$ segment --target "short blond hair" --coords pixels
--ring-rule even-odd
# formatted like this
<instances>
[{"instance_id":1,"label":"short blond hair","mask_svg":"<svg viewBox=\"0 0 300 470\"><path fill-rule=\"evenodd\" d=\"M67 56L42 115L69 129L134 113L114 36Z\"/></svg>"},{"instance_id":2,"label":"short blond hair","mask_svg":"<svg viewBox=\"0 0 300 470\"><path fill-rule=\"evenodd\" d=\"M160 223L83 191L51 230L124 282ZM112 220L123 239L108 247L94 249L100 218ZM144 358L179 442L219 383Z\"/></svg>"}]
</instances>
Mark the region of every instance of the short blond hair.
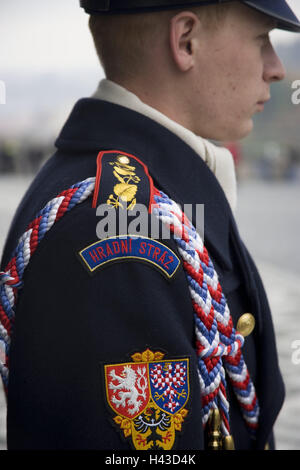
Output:
<instances>
[{"instance_id":1,"label":"short blond hair","mask_svg":"<svg viewBox=\"0 0 300 470\"><path fill-rule=\"evenodd\" d=\"M114 80L118 78L125 79L132 76L140 70L151 54L151 45L156 38L167 41L168 30L167 26L173 16L184 9L178 10L169 10L157 12L137 13L132 14L94 15L90 16L89 25L97 53L107 78ZM209 5L190 8L185 9L193 12L203 20L203 24L208 28L216 28L221 22L229 8L229 4L221 5Z\"/></svg>"}]
</instances>

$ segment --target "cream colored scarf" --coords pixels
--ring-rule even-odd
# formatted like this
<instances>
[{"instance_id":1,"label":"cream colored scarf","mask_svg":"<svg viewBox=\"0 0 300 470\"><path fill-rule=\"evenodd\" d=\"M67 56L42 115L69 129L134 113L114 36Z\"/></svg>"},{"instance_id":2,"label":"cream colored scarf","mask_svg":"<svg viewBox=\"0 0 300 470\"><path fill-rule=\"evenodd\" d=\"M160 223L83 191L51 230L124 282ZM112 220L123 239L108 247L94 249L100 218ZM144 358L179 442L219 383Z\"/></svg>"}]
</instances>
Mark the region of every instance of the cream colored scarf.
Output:
<instances>
[{"instance_id":1,"label":"cream colored scarf","mask_svg":"<svg viewBox=\"0 0 300 470\"><path fill-rule=\"evenodd\" d=\"M93 97L126 107L144 115L157 122L172 132L180 138L196 152L207 164L218 180L222 188L233 211L235 211L237 200L236 178L233 158L229 150L223 147L217 146L207 140L202 138L169 118L157 110L144 103L134 94L123 87L107 79L102 79Z\"/></svg>"}]
</instances>

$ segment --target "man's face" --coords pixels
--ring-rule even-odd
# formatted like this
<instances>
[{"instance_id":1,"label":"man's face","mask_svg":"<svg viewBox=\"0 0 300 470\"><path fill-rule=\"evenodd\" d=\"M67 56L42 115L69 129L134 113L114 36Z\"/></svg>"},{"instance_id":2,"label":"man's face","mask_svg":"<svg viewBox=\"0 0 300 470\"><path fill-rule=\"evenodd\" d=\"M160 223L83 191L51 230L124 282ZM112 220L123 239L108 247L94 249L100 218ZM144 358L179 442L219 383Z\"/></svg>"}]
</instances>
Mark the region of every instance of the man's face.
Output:
<instances>
[{"instance_id":1,"label":"man's face","mask_svg":"<svg viewBox=\"0 0 300 470\"><path fill-rule=\"evenodd\" d=\"M275 27L275 21L268 17L250 8L240 4L234 4L224 20L217 29L205 31L200 39L193 79L193 97L191 97L191 104L194 108L194 116L197 116L194 131L203 137L223 141L241 139L250 133L253 127L252 117L256 113L262 111L264 102L270 98L270 82L283 79L285 72L270 42L268 33Z\"/></svg>"}]
</instances>

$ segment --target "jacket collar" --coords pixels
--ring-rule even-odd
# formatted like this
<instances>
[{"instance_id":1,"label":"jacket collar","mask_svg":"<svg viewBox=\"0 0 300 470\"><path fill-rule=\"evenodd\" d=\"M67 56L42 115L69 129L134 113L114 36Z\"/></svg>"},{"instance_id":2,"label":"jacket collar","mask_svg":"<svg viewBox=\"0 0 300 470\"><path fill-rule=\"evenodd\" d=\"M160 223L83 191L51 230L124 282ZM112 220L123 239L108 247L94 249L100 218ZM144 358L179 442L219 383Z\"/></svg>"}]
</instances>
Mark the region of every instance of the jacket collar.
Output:
<instances>
[{"instance_id":1,"label":"jacket collar","mask_svg":"<svg viewBox=\"0 0 300 470\"><path fill-rule=\"evenodd\" d=\"M223 190L212 172L196 152L172 132L146 116L119 105L92 98L87 98L81 100L77 103L56 142L57 149L77 152L93 153L95 160L99 150L119 149L137 156L147 165L156 186L165 192L180 205L192 204L194 209L196 204L204 204L205 224L205 243L212 256L221 268L232 269L229 250L229 230L233 216Z\"/></svg>"}]
</instances>

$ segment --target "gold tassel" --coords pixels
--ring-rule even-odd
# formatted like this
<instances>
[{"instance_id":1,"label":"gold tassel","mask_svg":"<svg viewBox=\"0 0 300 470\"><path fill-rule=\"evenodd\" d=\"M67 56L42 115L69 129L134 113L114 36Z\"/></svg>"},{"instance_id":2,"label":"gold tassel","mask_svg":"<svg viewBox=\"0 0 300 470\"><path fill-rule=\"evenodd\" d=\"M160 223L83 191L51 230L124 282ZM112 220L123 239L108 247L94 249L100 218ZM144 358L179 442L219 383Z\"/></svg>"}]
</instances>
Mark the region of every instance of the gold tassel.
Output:
<instances>
[{"instance_id":1,"label":"gold tassel","mask_svg":"<svg viewBox=\"0 0 300 470\"><path fill-rule=\"evenodd\" d=\"M218 409L211 409L210 416L208 422L208 450L235 450L234 440L231 435L225 436L222 440L221 425L221 418L220 413Z\"/></svg>"},{"instance_id":2,"label":"gold tassel","mask_svg":"<svg viewBox=\"0 0 300 470\"><path fill-rule=\"evenodd\" d=\"M234 440L232 436L230 434L229 436L225 436L223 440L223 446L224 450L235 450Z\"/></svg>"},{"instance_id":3,"label":"gold tassel","mask_svg":"<svg viewBox=\"0 0 300 470\"><path fill-rule=\"evenodd\" d=\"M208 423L209 430L208 435L208 449L211 450L221 450L222 448L221 429L220 431L221 420L220 413L218 409L212 409L210 415Z\"/></svg>"}]
</instances>

